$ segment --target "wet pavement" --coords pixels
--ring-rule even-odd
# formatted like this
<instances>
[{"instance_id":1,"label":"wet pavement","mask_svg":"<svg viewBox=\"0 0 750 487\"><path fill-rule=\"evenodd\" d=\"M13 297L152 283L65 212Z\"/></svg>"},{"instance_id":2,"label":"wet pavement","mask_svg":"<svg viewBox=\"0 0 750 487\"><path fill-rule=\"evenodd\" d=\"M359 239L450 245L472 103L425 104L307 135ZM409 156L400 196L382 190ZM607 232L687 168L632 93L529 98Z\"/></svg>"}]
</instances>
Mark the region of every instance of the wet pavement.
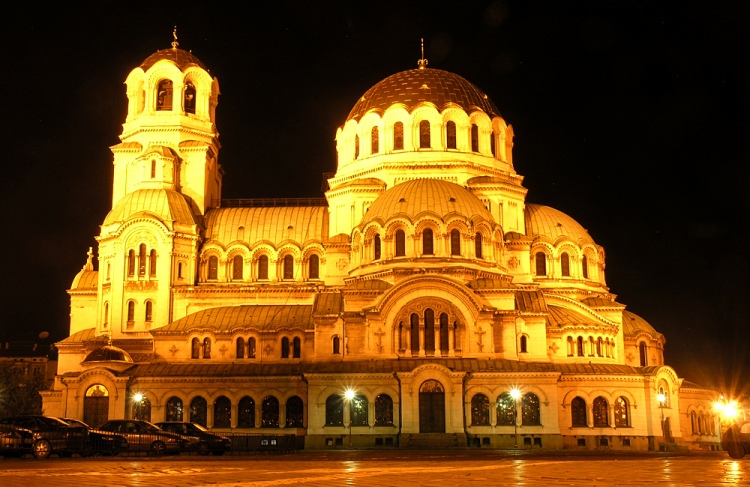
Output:
<instances>
[{"instance_id":1,"label":"wet pavement","mask_svg":"<svg viewBox=\"0 0 750 487\"><path fill-rule=\"evenodd\" d=\"M468 485L570 486L750 486L750 455L742 460L731 460L724 452L704 453L613 453L473 451L398 451L351 451L303 452L279 455L237 456L214 457L182 456L154 458L146 457L51 458L46 460L26 459L0 459L0 485L4 487L38 486L67 487L137 486L144 487L193 486L234 487L267 486L327 486L349 485L382 487L406 485L410 486L453 487Z\"/></svg>"}]
</instances>

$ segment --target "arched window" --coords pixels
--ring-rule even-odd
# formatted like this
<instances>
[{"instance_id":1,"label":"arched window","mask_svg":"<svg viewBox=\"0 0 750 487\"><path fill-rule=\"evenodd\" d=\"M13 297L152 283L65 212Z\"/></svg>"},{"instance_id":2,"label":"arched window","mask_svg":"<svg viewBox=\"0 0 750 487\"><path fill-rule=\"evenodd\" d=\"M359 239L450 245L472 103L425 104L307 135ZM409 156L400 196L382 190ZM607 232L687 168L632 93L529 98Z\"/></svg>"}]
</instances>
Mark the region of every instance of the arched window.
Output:
<instances>
[{"instance_id":1,"label":"arched window","mask_svg":"<svg viewBox=\"0 0 750 487\"><path fill-rule=\"evenodd\" d=\"M441 313L439 318L440 334L439 332L440 340L440 347L441 353L444 357L449 353L449 331L450 333L449 324L449 319L447 313Z\"/></svg>"},{"instance_id":2,"label":"arched window","mask_svg":"<svg viewBox=\"0 0 750 487\"><path fill-rule=\"evenodd\" d=\"M411 324L410 334L411 348L412 354L418 354L420 349L419 336L419 317L416 313L412 313L410 317L410 326Z\"/></svg>"},{"instance_id":3,"label":"arched window","mask_svg":"<svg viewBox=\"0 0 750 487\"><path fill-rule=\"evenodd\" d=\"M151 162L151 172L150 176L152 180L153 179L156 177L156 162L157 161L153 160Z\"/></svg>"},{"instance_id":4,"label":"arched window","mask_svg":"<svg viewBox=\"0 0 750 487\"><path fill-rule=\"evenodd\" d=\"M356 426L368 426L368 400L363 394L355 394L353 398L349 401L350 405L350 415L351 425Z\"/></svg>"},{"instance_id":5,"label":"arched window","mask_svg":"<svg viewBox=\"0 0 750 487\"><path fill-rule=\"evenodd\" d=\"M602 347L603 341L601 337L598 337L596 345L596 350L597 356L602 357Z\"/></svg>"},{"instance_id":6,"label":"arched window","mask_svg":"<svg viewBox=\"0 0 750 487\"><path fill-rule=\"evenodd\" d=\"M207 402L203 397L198 396L193 399L190 404L190 417L189 421L200 424L202 426L207 427Z\"/></svg>"},{"instance_id":7,"label":"arched window","mask_svg":"<svg viewBox=\"0 0 750 487\"><path fill-rule=\"evenodd\" d=\"M268 280L268 257L265 255L261 255L258 259L258 280Z\"/></svg>"},{"instance_id":8,"label":"arched window","mask_svg":"<svg viewBox=\"0 0 750 487\"><path fill-rule=\"evenodd\" d=\"M333 394L328 397L326 401L326 426L343 426L343 397L338 394Z\"/></svg>"},{"instance_id":9,"label":"arched window","mask_svg":"<svg viewBox=\"0 0 750 487\"><path fill-rule=\"evenodd\" d=\"M456 124L452 121L448 121L446 124L446 148L451 149L457 149L456 138Z\"/></svg>"},{"instance_id":10,"label":"arched window","mask_svg":"<svg viewBox=\"0 0 750 487\"><path fill-rule=\"evenodd\" d=\"M640 366L645 368L648 364L647 349L647 345L646 343L642 341L639 345L639 352Z\"/></svg>"},{"instance_id":11,"label":"arched window","mask_svg":"<svg viewBox=\"0 0 750 487\"><path fill-rule=\"evenodd\" d=\"M460 233L457 229L453 229L450 233L450 243L451 255L457 256L461 256L460 239L461 241Z\"/></svg>"},{"instance_id":12,"label":"arched window","mask_svg":"<svg viewBox=\"0 0 750 487\"><path fill-rule=\"evenodd\" d=\"M430 122L427 120L422 120L419 125L419 148L431 148L430 133Z\"/></svg>"},{"instance_id":13,"label":"arched window","mask_svg":"<svg viewBox=\"0 0 750 487\"><path fill-rule=\"evenodd\" d=\"M528 353L527 344L528 339L526 335L522 335L520 338L519 351L521 353Z\"/></svg>"},{"instance_id":14,"label":"arched window","mask_svg":"<svg viewBox=\"0 0 750 487\"><path fill-rule=\"evenodd\" d=\"M243 337L238 337L236 341L236 358L240 359L244 358L245 354L245 341Z\"/></svg>"},{"instance_id":15,"label":"arched window","mask_svg":"<svg viewBox=\"0 0 750 487\"><path fill-rule=\"evenodd\" d=\"M256 341L254 337L250 337L247 342L248 350L248 358L255 358L256 350Z\"/></svg>"},{"instance_id":16,"label":"arched window","mask_svg":"<svg viewBox=\"0 0 750 487\"><path fill-rule=\"evenodd\" d=\"M177 275L178 279L182 279L183 277L183 265L181 261L180 263L178 263L177 271Z\"/></svg>"},{"instance_id":17,"label":"arched window","mask_svg":"<svg viewBox=\"0 0 750 487\"><path fill-rule=\"evenodd\" d=\"M127 272L128 276L134 276L135 264L135 253L133 249L128 250Z\"/></svg>"},{"instance_id":18,"label":"arched window","mask_svg":"<svg viewBox=\"0 0 750 487\"><path fill-rule=\"evenodd\" d=\"M195 114L196 100L196 90L192 82L187 82L185 86L184 95L184 110L186 113Z\"/></svg>"},{"instance_id":19,"label":"arched window","mask_svg":"<svg viewBox=\"0 0 750 487\"><path fill-rule=\"evenodd\" d=\"M560 257L561 273L561 275L565 277L569 277L570 275L570 269L569 256L567 253L563 252Z\"/></svg>"},{"instance_id":20,"label":"arched window","mask_svg":"<svg viewBox=\"0 0 750 487\"><path fill-rule=\"evenodd\" d=\"M304 408L302 399L297 396L292 396L287 400L286 407L286 427L297 428L303 428Z\"/></svg>"},{"instance_id":21,"label":"arched window","mask_svg":"<svg viewBox=\"0 0 750 487\"><path fill-rule=\"evenodd\" d=\"M509 392L503 392L497 399L496 406L497 426L511 426L515 424L515 406L516 408L515 401Z\"/></svg>"},{"instance_id":22,"label":"arched window","mask_svg":"<svg viewBox=\"0 0 750 487\"><path fill-rule=\"evenodd\" d=\"M393 402L390 396L386 394L379 394L375 400L375 426L393 426Z\"/></svg>"},{"instance_id":23,"label":"arched window","mask_svg":"<svg viewBox=\"0 0 750 487\"><path fill-rule=\"evenodd\" d=\"M145 321L147 322L151 322L153 318L153 304L150 300L145 303Z\"/></svg>"},{"instance_id":24,"label":"arched window","mask_svg":"<svg viewBox=\"0 0 750 487\"><path fill-rule=\"evenodd\" d=\"M379 260L381 257L381 240L379 234L375 234L373 238L373 260Z\"/></svg>"},{"instance_id":25,"label":"arched window","mask_svg":"<svg viewBox=\"0 0 750 487\"><path fill-rule=\"evenodd\" d=\"M472 124L471 127L471 151L474 152L479 152L479 134L478 127L476 124Z\"/></svg>"},{"instance_id":26,"label":"arched window","mask_svg":"<svg viewBox=\"0 0 750 487\"><path fill-rule=\"evenodd\" d=\"M138 265L138 276L145 276L146 272L147 261L146 246L145 244L140 244L139 248Z\"/></svg>"},{"instance_id":27,"label":"arched window","mask_svg":"<svg viewBox=\"0 0 750 487\"><path fill-rule=\"evenodd\" d=\"M279 401L273 396L268 396L263 400L262 407L261 427L279 427Z\"/></svg>"},{"instance_id":28,"label":"arched window","mask_svg":"<svg viewBox=\"0 0 750 487\"><path fill-rule=\"evenodd\" d=\"M588 261L587 256L584 255L582 258L582 275L584 279L588 279L589 278L588 265Z\"/></svg>"},{"instance_id":29,"label":"arched window","mask_svg":"<svg viewBox=\"0 0 750 487\"><path fill-rule=\"evenodd\" d=\"M423 251L423 255L434 255L433 235L433 231L428 228L423 231L422 235Z\"/></svg>"},{"instance_id":30,"label":"arched window","mask_svg":"<svg viewBox=\"0 0 750 487\"><path fill-rule=\"evenodd\" d=\"M131 323L134 322L134 318L135 310L134 312L135 304L133 301L128 301L127 308L127 321Z\"/></svg>"},{"instance_id":31,"label":"arched window","mask_svg":"<svg viewBox=\"0 0 750 487\"><path fill-rule=\"evenodd\" d=\"M245 396L238 402L238 421L237 428L255 428L255 402L250 396Z\"/></svg>"},{"instance_id":32,"label":"arched window","mask_svg":"<svg viewBox=\"0 0 750 487\"><path fill-rule=\"evenodd\" d=\"M375 154L379 153L379 131L377 126L374 126L371 131L371 154Z\"/></svg>"},{"instance_id":33,"label":"arched window","mask_svg":"<svg viewBox=\"0 0 750 487\"><path fill-rule=\"evenodd\" d=\"M359 158L360 148L359 136L357 135L355 135L355 145L354 149L355 149L354 159L358 159Z\"/></svg>"},{"instance_id":34,"label":"arched window","mask_svg":"<svg viewBox=\"0 0 750 487\"><path fill-rule=\"evenodd\" d=\"M181 399L173 396L166 402L165 421L183 421L183 403Z\"/></svg>"},{"instance_id":35,"label":"arched window","mask_svg":"<svg viewBox=\"0 0 750 487\"><path fill-rule=\"evenodd\" d=\"M588 342L589 342L588 347L589 352L589 356L594 356L595 352L595 345L594 338L590 336Z\"/></svg>"},{"instance_id":36,"label":"arched window","mask_svg":"<svg viewBox=\"0 0 750 487\"><path fill-rule=\"evenodd\" d=\"M577 336L577 355L580 356L584 356L585 354L583 337L579 336L578 338Z\"/></svg>"},{"instance_id":37,"label":"arched window","mask_svg":"<svg viewBox=\"0 0 750 487\"><path fill-rule=\"evenodd\" d=\"M210 359L211 357L211 340L208 338L204 338L203 343L203 358L206 359Z\"/></svg>"},{"instance_id":38,"label":"arched window","mask_svg":"<svg viewBox=\"0 0 750 487\"><path fill-rule=\"evenodd\" d=\"M281 358L289 358L289 341L288 337L283 337L281 343Z\"/></svg>"},{"instance_id":39,"label":"arched window","mask_svg":"<svg viewBox=\"0 0 750 487\"><path fill-rule=\"evenodd\" d=\"M173 84L171 80L163 80L158 83L157 93L156 108L157 111L172 110L173 100Z\"/></svg>"},{"instance_id":40,"label":"arched window","mask_svg":"<svg viewBox=\"0 0 750 487\"><path fill-rule=\"evenodd\" d=\"M630 426L628 405L627 401L624 397L620 396L615 401L614 405L615 427L626 427Z\"/></svg>"},{"instance_id":41,"label":"arched window","mask_svg":"<svg viewBox=\"0 0 750 487\"><path fill-rule=\"evenodd\" d=\"M402 122L397 122L394 124L393 141L393 150L404 150L404 128Z\"/></svg>"},{"instance_id":42,"label":"arched window","mask_svg":"<svg viewBox=\"0 0 750 487\"><path fill-rule=\"evenodd\" d=\"M571 418L573 427L587 427L587 417L586 404L585 400L580 397L575 397L571 402Z\"/></svg>"},{"instance_id":43,"label":"arched window","mask_svg":"<svg viewBox=\"0 0 750 487\"><path fill-rule=\"evenodd\" d=\"M405 256L405 232L400 229L395 232L395 247L396 245L395 253L396 258L400 256Z\"/></svg>"},{"instance_id":44,"label":"arched window","mask_svg":"<svg viewBox=\"0 0 750 487\"><path fill-rule=\"evenodd\" d=\"M609 426L608 402L605 398L600 396L593 400L593 413L594 427L605 427Z\"/></svg>"},{"instance_id":45,"label":"arched window","mask_svg":"<svg viewBox=\"0 0 750 487\"><path fill-rule=\"evenodd\" d=\"M210 256L208 262L208 280L218 280L218 257L214 256Z\"/></svg>"},{"instance_id":46,"label":"arched window","mask_svg":"<svg viewBox=\"0 0 750 487\"><path fill-rule=\"evenodd\" d=\"M233 280L243 280L243 268L244 264L242 256L236 255L233 259Z\"/></svg>"},{"instance_id":47,"label":"arched window","mask_svg":"<svg viewBox=\"0 0 750 487\"><path fill-rule=\"evenodd\" d=\"M475 255L477 259L483 259L483 237L482 233L478 232L477 232L475 236Z\"/></svg>"},{"instance_id":48,"label":"arched window","mask_svg":"<svg viewBox=\"0 0 750 487\"><path fill-rule=\"evenodd\" d=\"M192 339L191 344L191 358L194 359L199 359L200 357L201 345L200 341L197 337Z\"/></svg>"},{"instance_id":49,"label":"arched window","mask_svg":"<svg viewBox=\"0 0 750 487\"><path fill-rule=\"evenodd\" d=\"M220 396L215 400L214 407L214 427L219 428L231 428L231 401L225 396Z\"/></svg>"},{"instance_id":50,"label":"arched window","mask_svg":"<svg viewBox=\"0 0 750 487\"><path fill-rule=\"evenodd\" d=\"M473 396L471 402L471 425L475 426L484 425L489 425L489 399L485 395L480 393Z\"/></svg>"},{"instance_id":51,"label":"arched window","mask_svg":"<svg viewBox=\"0 0 750 487\"><path fill-rule=\"evenodd\" d=\"M104 315L103 324L105 327L108 323L109 315L109 303L107 302L105 302L104 307Z\"/></svg>"},{"instance_id":52,"label":"arched window","mask_svg":"<svg viewBox=\"0 0 750 487\"><path fill-rule=\"evenodd\" d=\"M568 347L567 354L570 358L571 357L575 355L575 344L574 339L570 336L568 336L567 341L567 349Z\"/></svg>"},{"instance_id":53,"label":"arched window","mask_svg":"<svg viewBox=\"0 0 750 487\"><path fill-rule=\"evenodd\" d=\"M319 264L320 260L318 254L313 254L309 257L308 264L308 278L311 280L315 279L319 279Z\"/></svg>"},{"instance_id":54,"label":"arched window","mask_svg":"<svg viewBox=\"0 0 750 487\"><path fill-rule=\"evenodd\" d=\"M292 352L293 358L300 358L301 356L301 341L299 337L295 337L292 342Z\"/></svg>"},{"instance_id":55,"label":"arched window","mask_svg":"<svg viewBox=\"0 0 750 487\"><path fill-rule=\"evenodd\" d=\"M425 351L429 352L434 353L435 347L435 332L435 311L431 308L427 308L424 312L424 327L425 331L424 336L424 345Z\"/></svg>"},{"instance_id":56,"label":"arched window","mask_svg":"<svg viewBox=\"0 0 750 487\"><path fill-rule=\"evenodd\" d=\"M494 129L490 134L490 145L491 153L493 157L496 157L496 135L494 131Z\"/></svg>"},{"instance_id":57,"label":"arched window","mask_svg":"<svg viewBox=\"0 0 750 487\"><path fill-rule=\"evenodd\" d=\"M294 259L291 254L287 254L283 260L283 279L289 280L294 278Z\"/></svg>"},{"instance_id":58,"label":"arched window","mask_svg":"<svg viewBox=\"0 0 750 487\"><path fill-rule=\"evenodd\" d=\"M522 425L525 426L540 425L540 405L538 397L532 393L528 393L523 396L521 405L522 413Z\"/></svg>"},{"instance_id":59,"label":"arched window","mask_svg":"<svg viewBox=\"0 0 750 487\"><path fill-rule=\"evenodd\" d=\"M153 249L150 251L149 260L149 275L152 277L156 276L157 262L157 258L156 251L157 250Z\"/></svg>"},{"instance_id":60,"label":"arched window","mask_svg":"<svg viewBox=\"0 0 750 487\"><path fill-rule=\"evenodd\" d=\"M332 340L332 353L335 354L340 354L340 339L338 336L334 336Z\"/></svg>"},{"instance_id":61,"label":"arched window","mask_svg":"<svg viewBox=\"0 0 750 487\"><path fill-rule=\"evenodd\" d=\"M537 252L535 255L535 270L536 276L546 276L547 272L546 267L546 256L544 252Z\"/></svg>"}]
</instances>

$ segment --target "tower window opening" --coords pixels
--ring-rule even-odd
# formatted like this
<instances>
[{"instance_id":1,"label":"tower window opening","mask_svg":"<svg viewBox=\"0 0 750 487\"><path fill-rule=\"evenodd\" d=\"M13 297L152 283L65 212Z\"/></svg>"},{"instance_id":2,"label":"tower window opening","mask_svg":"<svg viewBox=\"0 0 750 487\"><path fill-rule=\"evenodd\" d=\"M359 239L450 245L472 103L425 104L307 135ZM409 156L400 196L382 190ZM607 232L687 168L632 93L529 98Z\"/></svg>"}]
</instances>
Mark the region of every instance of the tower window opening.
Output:
<instances>
[{"instance_id":1,"label":"tower window opening","mask_svg":"<svg viewBox=\"0 0 750 487\"><path fill-rule=\"evenodd\" d=\"M355 135L355 145L354 149L355 149L354 159L358 159L360 154L360 145L359 136L357 135Z\"/></svg>"},{"instance_id":2,"label":"tower window opening","mask_svg":"<svg viewBox=\"0 0 750 487\"><path fill-rule=\"evenodd\" d=\"M430 229L425 229L422 236L423 244L423 255L434 255L434 244L433 231Z\"/></svg>"},{"instance_id":3,"label":"tower window opening","mask_svg":"<svg viewBox=\"0 0 750 487\"><path fill-rule=\"evenodd\" d=\"M373 238L373 245L374 251L373 260L379 260L381 257L381 240L379 234L375 234Z\"/></svg>"},{"instance_id":4,"label":"tower window opening","mask_svg":"<svg viewBox=\"0 0 750 487\"><path fill-rule=\"evenodd\" d=\"M378 127L374 126L371 131L371 154L375 154L379 153L379 132Z\"/></svg>"},{"instance_id":5,"label":"tower window opening","mask_svg":"<svg viewBox=\"0 0 750 487\"><path fill-rule=\"evenodd\" d=\"M453 229L450 233L450 241L451 255L456 256L461 256L460 239L460 233L458 229Z\"/></svg>"},{"instance_id":6,"label":"tower window opening","mask_svg":"<svg viewBox=\"0 0 750 487\"><path fill-rule=\"evenodd\" d=\"M404 128L402 122L397 122L394 124L393 141L393 150L404 150Z\"/></svg>"},{"instance_id":7,"label":"tower window opening","mask_svg":"<svg viewBox=\"0 0 750 487\"><path fill-rule=\"evenodd\" d=\"M261 255L258 259L258 280L268 280L268 257L265 255Z\"/></svg>"},{"instance_id":8,"label":"tower window opening","mask_svg":"<svg viewBox=\"0 0 750 487\"><path fill-rule=\"evenodd\" d=\"M173 102L173 84L171 80L163 80L159 82L157 90L157 100L156 111L171 111Z\"/></svg>"},{"instance_id":9,"label":"tower window opening","mask_svg":"<svg viewBox=\"0 0 750 487\"><path fill-rule=\"evenodd\" d=\"M535 254L535 266L536 276L546 276L547 272L546 267L546 257L545 253L540 251Z\"/></svg>"},{"instance_id":10,"label":"tower window opening","mask_svg":"<svg viewBox=\"0 0 750 487\"><path fill-rule=\"evenodd\" d=\"M456 138L456 124L452 121L448 121L446 124L446 149L457 149Z\"/></svg>"},{"instance_id":11,"label":"tower window opening","mask_svg":"<svg viewBox=\"0 0 750 487\"><path fill-rule=\"evenodd\" d=\"M211 340L208 338L204 338L203 343L203 358L206 359L210 359L211 357Z\"/></svg>"},{"instance_id":12,"label":"tower window opening","mask_svg":"<svg viewBox=\"0 0 750 487\"><path fill-rule=\"evenodd\" d=\"M569 255L565 252L561 254L560 258L561 272L562 276L566 277L570 277L570 272Z\"/></svg>"},{"instance_id":13,"label":"tower window opening","mask_svg":"<svg viewBox=\"0 0 750 487\"><path fill-rule=\"evenodd\" d=\"M127 271L127 275L131 277L134 276L135 266L135 252L132 248L128 253Z\"/></svg>"},{"instance_id":14,"label":"tower window opening","mask_svg":"<svg viewBox=\"0 0 750 487\"><path fill-rule=\"evenodd\" d=\"M156 276L157 263L157 259L156 250L152 249L149 254L149 275L152 277Z\"/></svg>"},{"instance_id":15,"label":"tower window opening","mask_svg":"<svg viewBox=\"0 0 750 487\"><path fill-rule=\"evenodd\" d=\"M475 255L477 259L482 259L483 257L483 237L482 233L478 232L477 232L475 236Z\"/></svg>"},{"instance_id":16,"label":"tower window opening","mask_svg":"<svg viewBox=\"0 0 750 487\"><path fill-rule=\"evenodd\" d=\"M146 260L146 245L142 243L139 247L138 266L138 276L145 276L147 263Z\"/></svg>"},{"instance_id":17,"label":"tower window opening","mask_svg":"<svg viewBox=\"0 0 750 487\"><path fill-rule=\"evenodd\" d=\"M239 281L243 280L243 266L244 264L242 256L236 255L233 259L233 280Z\"/></svg>"},{"instance_id":18,"label":"tower window opening","mask_svg":"<svg viewBox=\"0 0 750 487\"><path fill-rule=\"evenodd\" d=\"M294 260L292 255L288 254L284 257L283 264L283 279L290 280L294 278Z\"/></svg>"},{"instance_id":19,"label":"tower window opening","mask_svg":"<svg viewBox=\"0 0 750 487\"><path fill-rule=\"evenodd\" d=\"M314 254L310 256L308 263L308 278L312 280L313 279L319 279L320 274L319 273L319 267L320 260L318 255Z\"/></svg>"},{"instance_id":20,"label":"tower window opening","mask_svg":"<svg viewBox=\"0 0 750 487\"><path fill-rule=\"evenodd\" d=\"M496 135L494 131L493 130L490 134L490 147L491 153L493 157L496 157Z\"/></svg>"},{"instance_id":21,"label":"tower window opening","mask_svg":"<svg viewBox=\"0 0 750 487\"><path fill-rule=\"evenodd\" d=\"M431 148L430 133L430 122L427 120L422 120L419 125L419 145L420 149Z\"/></svg>"},{"instance_id":22,"label":"tower window opening","mask_svg":"<svg viewBox=\"0 0 750 487\"><path fill-rule=\"evenodd\" d=\"M214 256L210 256L208 262L208 280L218 280L218 257Z\"/></svg>"},{"instance_id":23,"label":"tower window opening","mask_svg":"<svg viewBox=\"0 0 750 487\"><path fill-rule=\"evenodd\" d=\"M395 234L395 243L396 245L395 254L397 257L406 255L405 250L405 231L398 229Z\"/></svg>"},{"instance_id":24,"label":"tower window opening","mask_svg":"<svg viewBox=\"0 0 750 487\"><path fill-rule=\"evenodd\" d=\"M479 130L477 125L472 123L471 128L471 151L474 152L479 152Z\"/></svg>"},{"instance_id":25,"label":"tower window opening","mask_svg":"<svg viewBox=\"0 0 750 487\"><path fill-rule=\"evenodd\" d=\"M187 82L185 86L184 95L184 110L186 113L195 114L196 98L196 90L192 82Z\"/></svg>"},{"instance_id":26,"label":"tower window opening","mask_svg":"<svg viewBox=\"0 0 750 487\"><path fill-rule=\"evenodd\" d=\"M589 278L588 265L588 261L587 256L584 255L582 258L582 274L584 279L588 279Z\"/></svg>"}]
</instances>

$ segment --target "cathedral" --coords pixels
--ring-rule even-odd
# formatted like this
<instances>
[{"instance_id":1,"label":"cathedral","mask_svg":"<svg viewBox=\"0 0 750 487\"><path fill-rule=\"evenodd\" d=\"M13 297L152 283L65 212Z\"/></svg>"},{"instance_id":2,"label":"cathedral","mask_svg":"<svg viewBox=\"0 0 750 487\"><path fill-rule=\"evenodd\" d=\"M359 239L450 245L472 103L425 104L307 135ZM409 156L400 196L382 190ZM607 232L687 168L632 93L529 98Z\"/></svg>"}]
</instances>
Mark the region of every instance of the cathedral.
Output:
<instances>
[{"instance_id":1,"label":"cathedral","mask_svg":"<svg viewBox=\"0 0 750 487\"><path fill-rule=\"evenodd\" d=\"M42 393L44 414L80 419L92 425L116 418L197 422L217 432L295 434L306 449L467 447L482 448L655 450L668 448L715 449L719 441L719 422L711 406L712 393L679 377L664 361L665 337L620 302L605 283L605 251L575 219L554 208L526 201L527 191L513 161L513 128L481 89L459 75L430 67L423 55L416 67L384 78L359 97L336 131L337 171L328 177L324 199L223 200L217 113L219 82L195 55L179 48L176 39L171 48L157 51L132 70L126 80L127 114L113 156L112 204L86 262L70 286L70 335L58 343L59 364L53 387Z\"/></svg>"}]
</instances>

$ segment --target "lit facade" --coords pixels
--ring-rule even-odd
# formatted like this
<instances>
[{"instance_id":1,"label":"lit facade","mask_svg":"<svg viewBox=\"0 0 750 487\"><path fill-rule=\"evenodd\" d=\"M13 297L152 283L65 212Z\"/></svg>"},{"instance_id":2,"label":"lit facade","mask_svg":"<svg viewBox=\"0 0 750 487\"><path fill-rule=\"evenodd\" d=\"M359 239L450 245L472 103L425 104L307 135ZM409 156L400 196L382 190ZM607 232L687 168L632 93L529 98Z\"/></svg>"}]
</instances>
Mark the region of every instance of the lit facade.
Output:
<instances>
[{"instance_id":1,"label":"lit facade","mask_svg":"<svg viewBox=\"0 0 750 487\"><path fill-rule=\"evenodd\" d=\"M175 45L149 56L126 80L128 108L120 143L112 147L114 168L112 208L101 225L95 268L93 251L71 287L71 335L59 343L59 372L52 389L43 393L45 414L78 418L94 424L107 418L146 417L153 421L192 420L221 431L292 433L305 437L305 448L459 446L562 449L656 449L661 444L713 447L718 441L716 425L685 434L693 410L709 414L709 394L696 386L684 399L680 392L683 380L663 360L664 337L642 318L627 310L605 284L605 251L576 220L558 210L526 201L526 190L513 162L513 130L482 90L456 74L429 68L423 59L417 68L395 74L376 84L358 100L336 134L337 168L321 201L286 200L287 206L268 206L260 200L221 201L222 174L216 117L220 83L195 56ZM136 392L146 398L134 405Z\"/></svg>"}]
</instances>

